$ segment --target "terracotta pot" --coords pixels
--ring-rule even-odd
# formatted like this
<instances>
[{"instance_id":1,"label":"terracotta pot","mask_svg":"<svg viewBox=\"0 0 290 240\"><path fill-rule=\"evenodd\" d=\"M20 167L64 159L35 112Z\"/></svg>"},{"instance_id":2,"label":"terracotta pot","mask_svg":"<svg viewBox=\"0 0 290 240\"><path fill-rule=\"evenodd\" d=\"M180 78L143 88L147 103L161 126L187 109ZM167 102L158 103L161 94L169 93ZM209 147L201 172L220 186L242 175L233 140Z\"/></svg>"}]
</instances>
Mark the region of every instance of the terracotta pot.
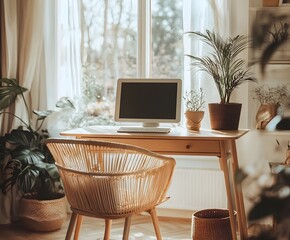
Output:
<instances>
[{"instance_id":1,"label":"terracotta pot","mask_svg":"<svg viewBox=\"0 0 290 240\"><path fill-rule=\"evenodd\" d=\"M208 104L209 108L209 111L211 128L215 130L237 130L239 126L240 116L242 104L238 103L210 103Z\"/></svg>"},{"instance_id":2,"label":"terracotta pot","mask_svg":"<svg viewBox=\"0 0 290 240\"><path fill-rule=\"evenodd\" d=\"M186 125L187 129L192 130L198 131L199 130L201 126L201 122L204 116L204 111L186 111L185 115L186 117Z\"/></svg>"},{"instance_id":3,"label":"terracotta pot","mask_svg":"<svg viewBox=\"0 0 290 240\"><path fill-rule=\"evenodd\" d=\"M263 0L263 7L278 7L280 4L280 0Z\"/></svg>"},{"instance_id":4,"label":"terracotta pot","mask_svg":"<svg viewBox=\"0 0 290 240\"><path fill-rule=\"evenodd\" d=\"M276 116L278 108L279 108L279 104L261 104L257 112L256 117L256 128L261 130L265 129L268 123Z\"/></svg>"}]
</instances>

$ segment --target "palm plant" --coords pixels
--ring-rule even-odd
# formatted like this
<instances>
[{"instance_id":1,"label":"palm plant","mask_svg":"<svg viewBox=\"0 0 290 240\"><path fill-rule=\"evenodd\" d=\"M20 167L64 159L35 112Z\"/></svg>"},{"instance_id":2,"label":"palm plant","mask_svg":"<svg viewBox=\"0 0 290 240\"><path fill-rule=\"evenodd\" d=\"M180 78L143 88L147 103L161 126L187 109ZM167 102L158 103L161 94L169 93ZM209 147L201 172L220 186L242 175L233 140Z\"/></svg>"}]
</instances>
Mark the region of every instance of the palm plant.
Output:
<instances>
[{"instance_id":1,"label":"palm plant","mask_svg":"<svg viewBox=\"0 0 290 240\"><path fill-rule=\"evenodd\" d=\"M192 59L192 66L197 66L203 71L207 72L213 79L217 88L220 98L220 103L229 103L233 91L239 86L247 81L255 82L256 80L252 75L248 68L245 67L245 60L237 58L237 57L242 51L246 49L247 45L247 39L245 36L239 35L233 38L222 39L218 34L213 31L207 30L206 29L206 33L196 32L186 32L186 34L193 34L200 37L202 41L212 48L212 53L208 56L201 57L185 54Z\"/></svg>"},{"instance_id":2,"label":"palm plant","mask_svg":"<svg viewBox=\"0 0 290 240\"><path fill-rule=\"evenodd\" d=\"M22 125L8 133L7 133L0 137L0 166L7 177L2 179L1 180L0 188L5 195L16 183L22 194L38 199L52 199L62 196L63 190L58 171L53 158L43 144L48 135L46 131L39 131L45 118L50 112L39 112L39 116L38 120L42 123L34 130L29 120L26 122L12 112L2 111L13 103L17 96L21 96L24 102L26 110L29 111L25 98L23 94L27 89L20 87L16 79L10 79L4 78L0 80L0 115L5 114L11 115L21 121Z\"/></svg>"}]
</instances>

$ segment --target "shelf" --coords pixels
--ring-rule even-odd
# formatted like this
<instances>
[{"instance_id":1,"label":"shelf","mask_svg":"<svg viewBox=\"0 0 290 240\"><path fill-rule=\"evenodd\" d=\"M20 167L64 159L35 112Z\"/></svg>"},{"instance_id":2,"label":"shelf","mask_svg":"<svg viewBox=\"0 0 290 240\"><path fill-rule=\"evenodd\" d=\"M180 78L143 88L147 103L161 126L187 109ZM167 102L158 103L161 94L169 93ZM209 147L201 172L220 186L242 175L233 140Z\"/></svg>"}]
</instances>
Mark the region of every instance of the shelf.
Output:
<instances>
[{"instance_id":1,"label":"shelf","mask_svg":"<svg viewBox=\"0 0 290 240\"><path fill-rule=\"evenodd\" d=\"M287 4L287 6L273 7L250 7L249 10L252 11L266 11L280 13L285 13L289 14L290 6L290 4Z\"/></svg>"},{"instance_id":2,"label":"shelf","mask_svg":"<svg viewBox=\"0 0 290 240\"><path fill-rule=\"evenodd\" d=\"M252 27L261 22L270 22L272 20L273 24L271 31L275 32L275 29L279 27L279 24L286 23L290 24L290 4L285 4L285 6L277 7L250 7L249 10L249 38L251 38L251 32ZM271 59L270 64L290 64L290 40L287 40L284 44L277 49ZM254 62L259 61L260 57L261 57L262 49L256 49L255 51L251 51L249 48L249 62ZM279 19L275 22L273 19Z\"/></svg>"}]
</instances>

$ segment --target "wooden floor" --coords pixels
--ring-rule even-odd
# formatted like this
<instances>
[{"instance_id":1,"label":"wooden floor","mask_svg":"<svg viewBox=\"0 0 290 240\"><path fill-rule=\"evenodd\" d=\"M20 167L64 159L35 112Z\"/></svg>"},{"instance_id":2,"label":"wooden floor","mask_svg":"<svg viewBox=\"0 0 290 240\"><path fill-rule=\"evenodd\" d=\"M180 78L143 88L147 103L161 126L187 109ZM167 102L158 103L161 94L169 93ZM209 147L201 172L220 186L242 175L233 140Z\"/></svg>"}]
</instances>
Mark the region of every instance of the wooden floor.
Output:
<instances>
[{"instance_id":1,"label":"wooden floor","mask_svg":"<svg viewBox=\"0 0 290 240\"><path fill-rule=\"evenodd\" d=\"M10 225L0 226L0 240L64 240L69 220L69 215L68 219L61 229L53 232L46 233L29 231L24 228L18 223ZM191 221L186 219L163 218L159 218L160 229L164 240L189 240L191 232ZM156 239L153 226L150 217L146 215L135 215L132 220L130 231L130 240L151 240ZM98 219L85 217L81 230L80 236L79 240L96 240L102 239L104 227L104 221ZM112 225L111 236L111 240L121 240L124 220L114 220Z\"/></svg>"}]
</instances>

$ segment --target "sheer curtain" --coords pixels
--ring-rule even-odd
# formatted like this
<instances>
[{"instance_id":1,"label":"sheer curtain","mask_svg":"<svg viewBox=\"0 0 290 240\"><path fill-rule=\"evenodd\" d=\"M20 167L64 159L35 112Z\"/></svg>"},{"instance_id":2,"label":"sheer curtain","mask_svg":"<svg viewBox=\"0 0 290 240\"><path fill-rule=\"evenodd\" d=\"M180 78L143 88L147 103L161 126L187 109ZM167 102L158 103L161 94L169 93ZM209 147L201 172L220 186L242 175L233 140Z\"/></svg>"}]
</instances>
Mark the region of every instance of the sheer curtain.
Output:
<instances>
[{"instance_id":1,"label":"sheer curtain","mask_svg":"<svg viewBox=\"0 0 290 240\"><path fill-rule=\"evenodd\" d=\"M82 67L81 60L80 43L81 39L80 26L81 21L80 17L81 5L79 0L53 0L49 1L46 1L46 33L44 42L45 46L46 69L50 69L46 73L46 78L49 79L46 84L47 93L51 94L47 100L48 109L54 108L57 100L64 96L74 99L80 96L81 88L81 73Z\"/></svg>"},{"instance_id":2,"label":"sheer curtain","mask_svg":"<svg viewBox=\"0 0 290 240\"><path fill-rule=\"evenodd\" d=\"M195 0L184 0L183 11L183 18L184 32L193 31L199 31L204 33L207 30L213 30L224 37L228 37L230 29L230 0L205 0L201 1ZM197 90L202 87L206 95L207 103L212 102L219 102L219 97L214 82L209 75L190 66L190 62L189 58L185 57L184 72L184 90L195 89ZM196 39L191 35L184 35L184 53L198 56L202 56L208 52L207 45ZM205 111L205 117L203 121L204 128L210 128L208 111Z\"/></svg>"}]
</instances>

